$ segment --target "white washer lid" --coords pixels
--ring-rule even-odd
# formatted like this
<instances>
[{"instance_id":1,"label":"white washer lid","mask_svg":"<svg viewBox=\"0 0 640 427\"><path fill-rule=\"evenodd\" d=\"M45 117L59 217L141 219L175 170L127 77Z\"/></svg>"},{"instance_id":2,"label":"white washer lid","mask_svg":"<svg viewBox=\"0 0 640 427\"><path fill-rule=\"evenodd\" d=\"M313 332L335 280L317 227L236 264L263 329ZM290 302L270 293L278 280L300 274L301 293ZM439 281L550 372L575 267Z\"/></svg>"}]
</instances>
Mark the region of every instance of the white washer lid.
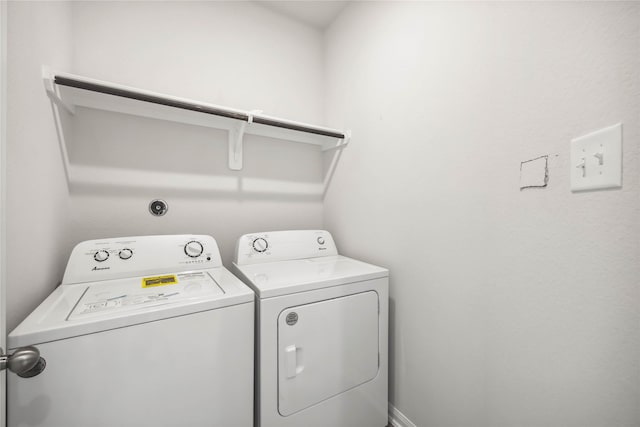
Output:
<instances>
[{"instance_id":1,"label":"white washer lid","mask_svg":"<svg viewBox=\"0 0 640 427\"><path fill-rule=\"evenodd\" d=\"M8 348L13 348L69 338L76 336L189 314L239 304L252 302L254 297L253 292L225 268L220 268L143 277L109 280L84 284L61 285L8 336Z\"/></svg>"},{"instance_id":2,"label":"white washer lid","mask_svg":"<svg viewBox=\"0 0 640 427\"><path fill-rule=\"evenodd\" d=\"M303 259L243 265L234 264L237 270L254 290L259 298L267 298L318 289L377 278L388 277L389 273L387 269L369 264L339 255Z\"/></svg>"},{"instance_id":3,"label":"white washer lid","mask_svg":"<svg viewBox=\"0 0 640 427\"><path fill-rule=\"evenodd\" d=\"M108 281L90 284L67 318L70 321L83 321L90 318L103 316L110 317L119 317L125 313L137 310L145 310L151 307L168 304L182 304L193 299L208 299L225 293L206 271L196 271L145 278L132 278Z\"/></svg>"}]
</instances>

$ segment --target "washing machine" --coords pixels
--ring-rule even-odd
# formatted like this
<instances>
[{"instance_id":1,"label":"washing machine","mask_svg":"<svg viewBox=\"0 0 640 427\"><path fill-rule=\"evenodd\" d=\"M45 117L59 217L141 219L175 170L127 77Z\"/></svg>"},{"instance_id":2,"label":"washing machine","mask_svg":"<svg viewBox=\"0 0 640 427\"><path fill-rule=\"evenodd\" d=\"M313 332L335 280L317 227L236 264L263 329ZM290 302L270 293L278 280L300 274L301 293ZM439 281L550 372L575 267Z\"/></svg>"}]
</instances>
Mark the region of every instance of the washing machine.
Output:
<instances>
[{"instance_id":1,"label":"washing machine","mask_svg":"<svg viewBox=\"0 0 640 427\"><path fill-rule=\"evenodd\" d=\"M70 427L134 427L182 426L253 427L254 293L223 266L215 239L204 235L174 235L114 238L88 241L78 244L71 253L61 285L7 337L11 354L30 345L39 350L41 358L35 366L20 376L8 372L8 427L27 426Z\"/></svg>"},{"instance_id":2,"label":"washing machine","mask_svg":"<svg viewBox=\"0 0 640 427\"><path fill-rule=\"evenodd\" d=\"M253 233L242 236L237 242L234 272L256 292L256 427L385 427L388 423L388 270L340 255L330 233L322 230L303 230Z\"/></svg>"}]
</instances>

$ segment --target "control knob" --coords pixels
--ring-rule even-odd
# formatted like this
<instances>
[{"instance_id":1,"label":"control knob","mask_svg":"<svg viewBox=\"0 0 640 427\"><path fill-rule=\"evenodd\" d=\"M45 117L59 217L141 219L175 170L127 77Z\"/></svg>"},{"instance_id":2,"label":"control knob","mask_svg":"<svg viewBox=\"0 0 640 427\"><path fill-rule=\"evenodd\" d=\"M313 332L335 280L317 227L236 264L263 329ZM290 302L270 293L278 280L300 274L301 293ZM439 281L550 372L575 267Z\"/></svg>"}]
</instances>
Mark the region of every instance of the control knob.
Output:
<instances>
[{"instance_id":1,"label":"control knob","mask_svg":"<svg viewBox=\"0 0 640 427\"><path fill-rule=\"evenodd\" d=\"M123 260L126 260L131 258L133 254L133 252L131 249L125 248L126 249L122 249L119 253L119 258Z\"/></svg>"},{"instance_id":2,"label":"control knob","mask_svg":"<svg viewBox=\"0 0 640 427\"><path fill-rule=\"evenodd\" d=\"M200 242L196 241L189 241L184 247L184 251L186 255L192 258L196 258L203 254L204 249L203 246Z\"/></svg>"},{"instance_id":3,"label":"control knob","mask_svg":"<svg viewBox=\"0 0 640 427\"><path fill-rule=\"evenodd\" d=\"M252 243L253 249L257 252L261 253L265 252L268 248L268 243L266 239L262 238L255 238Z\"/></svg>"},{"instance_id":4,"label":"control knob","mask_svg":"<svg viewBox=\"0 0 640 427\"><path fill-rule=\"evenodd\" d=\"M109 257L109 252L105 250L100 250L94 253L94 259L98 262L102 262L108 259Z\"/></svg>"}]
</instances>

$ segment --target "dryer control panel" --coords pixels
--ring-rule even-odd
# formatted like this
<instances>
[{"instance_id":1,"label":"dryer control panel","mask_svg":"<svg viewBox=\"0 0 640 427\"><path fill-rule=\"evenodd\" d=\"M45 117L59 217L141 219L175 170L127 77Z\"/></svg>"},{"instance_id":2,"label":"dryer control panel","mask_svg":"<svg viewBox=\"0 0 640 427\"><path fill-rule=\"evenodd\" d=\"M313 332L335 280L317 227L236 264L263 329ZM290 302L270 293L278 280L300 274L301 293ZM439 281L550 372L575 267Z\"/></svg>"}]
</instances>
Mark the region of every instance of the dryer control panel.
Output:
<instances>
[{"instance_id":1,"label":"dryer control panel","mask_svg":"<svg viewBox=\"0 0 640 427\"><path fill-rule=\"evenodd\" d=\"M213 237L205 235L160 235L158 236L140 236L93 240L81 242L74 248L69 259L62 284L91 282L171 272L214 268L223 266L217 244Z\"/></svg>"},{"instance_id":2,"label":"dryer control panel","mask_svg":"<svg viewBox=\"0 0 640 427\"><path fill-rule=\"evenodd\" d=\"M236 250L236 265L244 265L258 263L332 256L338 255L337 249L330 233L324 230L293 230L287 231L264 232L248 234L241 236L237 243Z\"/></svg>"}]
</instances>

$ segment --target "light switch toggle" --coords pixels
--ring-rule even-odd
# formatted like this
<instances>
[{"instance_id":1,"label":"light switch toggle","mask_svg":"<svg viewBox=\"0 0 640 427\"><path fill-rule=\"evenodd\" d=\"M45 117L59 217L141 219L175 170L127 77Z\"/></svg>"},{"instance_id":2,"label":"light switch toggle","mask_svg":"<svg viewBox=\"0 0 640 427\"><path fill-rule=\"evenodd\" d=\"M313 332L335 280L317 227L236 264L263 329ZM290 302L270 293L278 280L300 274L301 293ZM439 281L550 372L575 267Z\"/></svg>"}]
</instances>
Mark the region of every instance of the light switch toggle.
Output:
<instances>
[{"instance_id":1,"label":"light switch toggle","mask_svg":"<svg viewBox=\"0 0 640 427\"><path fill-rule=\"evenodd\" d=\"M592 156L598 159L598 163L601 167L603 164L603 157L604 157L602 152L599 152L595 154Z\"/></svg>"},{"instance_id":2,"label":"light switch toggle","mask_svg":"<svg viewBox=\"0 0 640 427\"><path fill-rule=\"evenodd\" d=\"M622 124L619 123L571 140L571 173L571 191L578 191L594 190L612 188L620 188L622 184ZM603 161L606 153L606 162Z\"/></svg>"},{"instance_id":3,"label":"light switch toggle","mask_svg":"<svg viewBox=\"0 0 640 427\"><path fill-rule=\"evenodd\" d=\"M583 160L575 167L582 170L582 177L585 177L586 173L586 163L585 158L580 159Z\"/></svg>"}]
</instances>

